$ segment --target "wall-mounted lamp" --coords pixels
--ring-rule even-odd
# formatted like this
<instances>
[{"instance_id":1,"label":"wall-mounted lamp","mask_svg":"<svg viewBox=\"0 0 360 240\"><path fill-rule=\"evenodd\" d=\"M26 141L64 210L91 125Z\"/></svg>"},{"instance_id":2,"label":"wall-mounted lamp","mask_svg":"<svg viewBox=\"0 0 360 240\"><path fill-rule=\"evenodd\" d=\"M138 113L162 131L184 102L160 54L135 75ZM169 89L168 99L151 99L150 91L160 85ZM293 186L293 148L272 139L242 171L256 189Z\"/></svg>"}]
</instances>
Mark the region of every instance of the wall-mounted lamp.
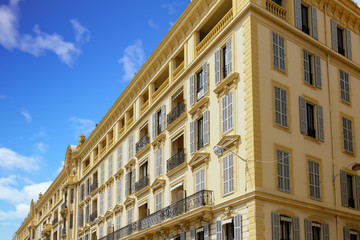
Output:
<instances>
[{"instance_id":1,"label":"wall-mounted lamp","mask_svg":"<svg viewBox=\"0 0 360 240\"><path fill-rule=\"evenodd\" d=\"M353 162L346 167L347 168L349 168L351 165L351 169L354 171L359 171L360 169L360 163L356 162ZM340 170L339 173L333 176L332 175L332 180L334 181L336 177L340 175Z\"/></svg>"},{"instance_id":2,"label":"wall-mounted lamp","mask_svg":"<svg viewBox=\"0 0 360 240\"><path fill-rule=\"evenodd\" d=\"M215 155L219 156L218 157L222 156L224 151L224 147L220 146L221 145L217 145L215 146L214 146L213 150ZM243 161L247 164L247 160L241 157L237 154L232 151L228 148L225 148L229 151L235 155L240 159Z\"/></svg>"}]
</instances>

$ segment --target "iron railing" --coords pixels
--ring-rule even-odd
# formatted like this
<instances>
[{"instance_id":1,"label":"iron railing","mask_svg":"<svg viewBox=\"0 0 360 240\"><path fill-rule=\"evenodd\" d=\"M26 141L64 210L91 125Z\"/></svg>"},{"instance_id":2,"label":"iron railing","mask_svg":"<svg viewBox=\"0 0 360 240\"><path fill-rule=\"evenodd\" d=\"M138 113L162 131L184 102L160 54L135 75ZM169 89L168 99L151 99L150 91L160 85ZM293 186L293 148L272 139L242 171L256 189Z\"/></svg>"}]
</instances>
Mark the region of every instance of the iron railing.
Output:
<instances>
[{"instance_id":1,"label":"iron railing","mask_svg":"<svg viewBox=\"0 0 360 240\"><path fill-rule=\"evenodd\" d=\"M149 179L147 175L143 177L140 180L135 183L135 192L138 192L139 191L145 187L149 185Z\"/></svg>"},{"instance_id":2,"label":"iron railing","mask_svg":"<svg viewBox=\"0 0 360 240\"><path fill-rule=\"evenodd\" d=\"M125 237L130 235L135 232L143 230L149 228L166 220L183 214L194 209L204 206L213 206L213 192L209 190L202 190L175 203L152 214L132 223L109 234L99 239L100 240L117 240Z\"/></svg>"},{"instance_id":3,"label":"iron railing","mask_svg":"<svg viewBox=\"0 0 360 240\"><path fill-rule=\"evenodd\" d=\"M171 171L173 169L179 165L185 162L185 156L184 149L183 149L178 152L178 153L173 156L168 160L167 161L167 172Z\"/></svg>"},{"instance_id":4,"label":"iron railing","mask_svg":"<svg viewBox=\"0 0 360 240\"><path fill-rule=\"evenodd\" d=\"M98 182L96 179L90 187L90 193L91 193L98 188Z\"/></svg>"},{"instance_id":5,"label":"iron railing","mask_svg":"<svg viewBox=\"0 0 360 240\"><path fill-rule=\"evenodd\" d=\"M89 222L90 222L94 221L97 217L97 210L95 211L91 214L90 213Z\"/></svg>"},{"instance_id":6,"label":"iron railing","mask_svg":"<svg viewBox=\"0 0 360 240\"><path fill-rule=\"evenodd\" d=\"M57 216L54 220L53 218L52 225L54 225L58 222L58 218Z\"/></svg>"},{"instance_id":7,"label":"iron railing","mask_svg":"<svg viewBox=\"0 0 360 240\"><path fill-rule=\"evenodd\" d=\"M61 206L61 210L63 210L67 208L67 205L65 201Z\"/></svg>"},{"instance_id":8,"label":"iron railing","mask_svg":"<svg viewBox=\"0 0 360 240\"><path fill-rule=\"evenodd\" d=\"M146 135L141 138L136 144L136 153L137 153L149 143L149 138L147 133Z\"/></svg>"},{"instance_id":9,"label":"iron railing","mask_svg":"<svg viewBox=\"0 0 360 240\"><path fill-rule=\"evenodd\" d=\"M177 105L167 116L167 124L168 126L182 114L185 112L185 102L183 101Z\"/></svg>"}]
</instances>

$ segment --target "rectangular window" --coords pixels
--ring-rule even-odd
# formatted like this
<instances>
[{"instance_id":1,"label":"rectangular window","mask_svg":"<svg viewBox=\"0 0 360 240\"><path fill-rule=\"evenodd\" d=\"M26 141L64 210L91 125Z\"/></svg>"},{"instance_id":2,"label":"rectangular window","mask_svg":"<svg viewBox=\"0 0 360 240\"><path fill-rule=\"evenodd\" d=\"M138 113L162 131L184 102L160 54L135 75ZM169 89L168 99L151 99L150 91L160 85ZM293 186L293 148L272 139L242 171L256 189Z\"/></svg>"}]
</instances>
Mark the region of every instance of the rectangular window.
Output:
<instances>
[{"instance_id":1,"label":"rectangular window","mask_svg":"<svg viewBox=\"0 0 360 240\"><path fill-rule=\"evenodd\" d=\"M331 34L332 46L333 50L334 50L344 56L346 55L347 58L352 59L352 50L351 35L351 31L348 29L338 27L338 25L336 21L332 19L330 20L331 26Z\"/></svg>"},{"instance_id":2,"label":"rectangular window","mask_svg":"<svg viewBox=\"0 0 360 240\"><path fill-rule=\"evenodd\" d=\"M223 240L234 240L234 225L233 220L232 222L224 224L223 226L224 228L224 235L225 235Z\"/></svg>"},{"instance_id":3,"label":"rectangular window","mask_svg":"<svg viewBox=\"0 0 360 240\"><path fill-rule=\"evenodd\" d=\"M282 0L272 0L273 2L281 6L282 6Z\"/></svg>"},{"instance_id":4,"label":"rectangular window","mask_svg":"<svg viewBox=\"0 0 360 240\"><path fill-rule=\"evenodd\" d=\"M352 120L345 117L342 117L343 134L343 138L344 150L348 152L352 153L354 152L353 145L353 131Z\"/></svg>"},{"instance_id":5,"label":"rectangular window","mask_svg":"<svg viewBox=\"0 0 360 240\"><path fill-rule=\"evenodd\" d=\"M340 53L340 54L345 56L344 44L343 29L342 29L338 27L337 26L337 31L338 47L338 53Z\"/></svg>"},{"instance_id":6,"label":"rectangular window","mask_svg":"<svg viewBox=\"0 0 360 240\"><path fill-rule=\"evenodd\" d=\"M223 57L223 66L222 64L223 72L223 79L225 79L232 71L232 41L231 39L227 41L225 45L222 49Z\"/></svg>"},{"instance_id":7,"label":"rectangular window","mask_svg":"<svg viewBox=\"0 0 360 240\"><path fill-rule=\"evenodd\" d=\"M109 186L108 189L108 206L107 207L108 209L112 207L112 186Z\"/></svg>"},{"instance_id":8,"label":"rectangular window","mask_svg":"<svg viewBox=\"0 0 360 240\"><path fill-rule=\"evenodd\" d=\"M314 138L316 137L315 123L314 116L314 105L310 104L311 103L306 103L306 107L307 125L307 135Z\"/></svg>"},{"instance_id":9,"label":"rectangular window","mask_svg":"<svg viewBox=\"0 0 360 240\"><path fill-rule=\"evenodd\" d=\"M157 135L161 134L162 130L162 125L161 127L162 119L162 114L161 110L157 112L157 120L158 118L157 125Z\"/></svg>"},{"instance_id":10,"label":"rectangular window","mask_svg":"<svg viewBox=\"0 0 360 240\"><path fill-rule=\"evenodd\" d=\"M312 223L312 239L315 240L321 240L321 225L317 223Z\"/></svg>"},{"instance_id":11,"label":"rectangular window","mask_svg":"<svg viewBox=\"0 0 360 240\"><path fill-rule=\"evenodd\" d=\"M117 181L117 202L120 202L121 200L121 181L120 177Z\"/></svg>"},{"instance_id":12,"label":"rectangular window","mask_svg":"<svg viewBox=\"0 0 360 240\"><path fill-rule=\"evenodd\" d=\"M306 33L306 34L310 34L309 21L308 11L308 7L302 4L301 5L301 13L302 27L302 31Z\"/></svg>"},{"instance_id":13,"label":"rectangular window","mask_svg":"<svg viewBox=\"0 0 360 240\"><path fill-rule=\"evenodd\" d=\"M155 195L155 211L157 211L161 210L162 206L162 192L159 192L159 193Z\"/></svg>"},{"instance_id":14,"label":"rectangular window","mask_svg":"<svg viewBox=\"0 0 360 240\"><path fill-rule=\"evenodd\" d=\"M121 226L121 219L120 215L117 215L116 218L116 230L119 230Z\"/></svg>"},{"instance_id":15,"label":"rectangular window","mask_svg":"<svg viewBox=\"0 0 360 240\"><path fill-rule=\"evenodd\" d=\"M234 190L234 167L233 154L229 154L223 158L222 164L223 166L223 195L225 195L233 192Z\"/></svg>"},{"instance_id":16,"label":"rectangular window","mask_svg":"<svg viewBox=\"0 0 360 240\"><path fill-rule=\"evenodd\" d=\"M347 174L346 179L347 183L347 187L348 203L348 207L353 208L355 208L354 192L353 189L353 176Z\"/></svg>"},{"instance_id":17,"label":"rectangular window","mask_svg":"<svg viewBox=\"0 0 360 240\"><path fill-rule=\"evenodd\" d=\"M290 192L291 190L290 171L290 156L289 152L277 149L276 151L277 163L277 167L278 185L278 189L284 191Z\"/></svg>"},{"instance_id":18,"label":"rectangular window","mask_svg":"<svg viewBox=\"0 0 360 240\"><path fill-rule=\"evenodd\" d=\"M204 95L204 75L203 70L202 70L198 72L196 76L197 80L196 84L197 92L197 101L199 101Z\"/></svg>"},{"instance_id":19,"label":"rectangular window","mask_svg":"<svg viewBox=\"0 0 360 240\"><path fill-rule=\"evenodd\" d=\"M100 209L100 214L103 214L104 210L104 205L103 207L104 203L103 204L104 200L104 196L102 192L100 195L100 207L99 211Z\"/></svg>"},{"instance_id":20,"label":"rectangular window","mask_svg":"<svg viewBox=\"0 0 360 240\"><path fill-rule=\"evenodd\" d=\"M203 140L203 127L204 123L203 118L199 118L201 119L198 119L197 124L198 122L197 129L198 143L197 148L198 150L202 149L204 145Z\"/></svg>"},{"instance_id":21,"label":"rectangular window","mask_svg":"<svg viewBox=\"0 0 360 240\"><path fill-rule=\"evenodd\" d=\"M70 203L74 203L74 191L76 190L72 189L71 188L71 192Z\"/></svg>"},{"instance_id":22,"label":"rectangular window","mask_svg":"<svg viewBox=\"0 0 360 240\"><path fill-rule=\"evenodd\" d=\"M161 175L162 175L162 147L159 147L156 151L156 177L157 177Z\"/></svg>"},{"instance_id":23,"label":"rectangular window","mask_svg":"<svg viewBox=\"0 0 360 240\"><path fill-rule=\"evenodd\" d=\"M291 238L291 218L284 216L280 216L280 239L285 240L290 240Z\"/></svg>"},{"instance_id":24,"label":"rectangular window","mask_svg":"<svg viewBox=\"0 0 360 240\"><path fill-rule=\"evenodd\" d=\"M131 224L132 222L133 209L129 209L127 213L128 220L127 218L128 222L127 220L128 224Z\"/></svg>"},{"instance_id":25,"label":"rectangular window","mask_svg":"<svg viewBox=\"0 0 360 240\"><path fill-rule=\"evenodd\" d=\"M233 96L232 92L230 92L222 98L222 132L223 134L227 132L233 128Z\"/></svg>"},{"instance_id":26,"label":"rectangular window","mask_svg":"<svg viewBox=\"0 0 360 240\"><path fill-rule=\"evenodd\" d=\"M152 114L152 139L153 139L158 135L162 133L165 128L165 115L166 117L165 109L165 105L163 104L160 109Z\"/></svg>"},{"instance_id":27,"label":"rectangular window","mask_svg":"<svg viewBox=\"0 0 360 240\"><path fill-rule=\"evenodd\" d=\"M119 147L118 150L117 168L120 169L122 165L122 147Z\"/></svg>"},{"instance_id":28,"label":"rectangular window","mask_svg":"<svg viewBox=\"0 0 360 240\"><path fill-rule=\"evenodd\" d=\"M317 104L317 105L313 104L309 102L304 98L300 96L299 98L299 102L300 124L300 131L301 133L311 137L316 138L322 141L324 141L324 129L323 110L322 106ZM315 116L317 117L315 123Z\"/></svg>"},{"instance_id":29,"label":"rectangular window","mask_svg":"<svg viewBox=\"0 0 360 240\"><path fill-rule=\"evenodd\" d=\"M70 229L73 229L73 222L74 218L73 220L73 214L70 214Z\"/></svg>"},{"instance_id":30,"label":"rectangular window","mask_svg":"<svg viewBox=\"0 0 360 240\"><path fill-rule=\"evenodd\" d=\"M102 224L99 228L99 237L102 238L103 236L103 226Z\"/></svg>"},{"instance_id":31,"label":"rectangular window","mask_svg":"<svg viewBox=\"0 0 360 240\"><path fill-rule=\"evenodd\" d=\"M130 136L129 139L129 158L130 160L133 156L133 152L134 146L133 147L134 143L133 145L134 141L133 136Z\"/></svg>"},{"instance_id":32,"label":"rectangular window","mask_svg":"<svg viewBox=\"0 0 360 240\"><path fill-rule=\"evenodd\" d=\"M112 156L110 156L108 160L108 177L110 178L112 176L113 172L112 161L113 163L112 158Z\"/></svg>"},{"instance_id":33,"label":"rectangular window","mask_svg":"<svg viewBox=\"0 0 360 240\"><path fill-rule=\"evenodd\" d=\"M196 192L200 191L205 189L205 171L206 170L202 169L198 171L197 171L195 175L195 179L196 183L195 184Z\"/></svg>"},{"instance_id":34,"label":"rectangular window","mask_svg":"<svg viewBox=\"0 0 360 240\"><path fill-rule=\"evenodd\" d=\"M100 168L100 184L103 184L104 182L105 177L104 174L105 176L104 167L104 163L103 163Z\"/></svg>"},{"instance_id":35,"label":"rectangular window","mask_svg":"<svg viewBox=\"0 0 360 240\"><path fill-rule=\"evenodd\" d=\"M201 149L208 144L209 144L209 111L205 110L202 117L197 120L194 120L190 122L190 153L193 154L196 150L200 150Z\"/></svg>"},{"instance_id":36,"label":"rectangular window","mask_svg":"<svg viewBox=\"0 0 360 240\"><path fill-rule=\"evenodd\" d=\"M288 126L288 119L287 100L287 91L279 87L275 86L274 87L274 93L275 117L275 123L279 125L287 128Z\"/></svg>"},{"instance_id":37,"label":"rectangular window","mask_svg":"<svg viewBox=\"0 0 360 240\"><path fill-rule=\"evenodd\" d=\"M314 161L310 160L308 160L309 182L309 189L310 197L314 199L320 200L321 199L320 188L320 164Z\"/></svg>"},{"instance_id":38,"label":"rectangular window","mask_svg":"<svg viewBox=\"0 0 360 240\"><path fill-rule=\"evenodd\" d=\"M285 41L283 37L278 34L274 32L272 33L273 51L273 64L274 68L276 68L282 71L286 71L285 56Z\"/></svg>"},{"instance_id":39,"label":"rectangular window","mask_svg":"<svg viewBox=\"0 0 360 240\"><path fill-rule=\"evenodd\" d=\"M341 100L347 103L350 103L350 92L349 75L345 71L341 70L340 71L340 86Z\"/></svg>"},{"instance_id":40,"label":"rectangular window","mask_svg":"<svg viewBox=\"0 0 360 240\"><path fill-rule=\"evenodd\" d=\"M314 54L310 54L307 50L303 49L303 64L304 82L308 84L316 86L318 88L322 88L321 69L321 59L318 55Z\"/></svg>"}]
</instances>

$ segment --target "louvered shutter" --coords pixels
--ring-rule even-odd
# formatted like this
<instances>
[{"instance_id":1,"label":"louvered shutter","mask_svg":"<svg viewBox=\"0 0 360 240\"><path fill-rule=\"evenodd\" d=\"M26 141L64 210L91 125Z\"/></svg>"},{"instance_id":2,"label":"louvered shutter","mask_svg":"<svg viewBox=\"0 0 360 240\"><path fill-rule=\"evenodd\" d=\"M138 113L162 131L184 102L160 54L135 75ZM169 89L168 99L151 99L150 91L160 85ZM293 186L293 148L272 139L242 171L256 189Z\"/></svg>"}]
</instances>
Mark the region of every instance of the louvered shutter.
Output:
<instances>
[{"instance_id":1,"label":"louvered shutter","mask_svg":"<svg viewBox=\"0 0 360 240\"><path fill-rule=\"evenodd\" d=\"M242 215L238 214L234 216L234 240L241 240L241 230L242 226L241 221L241 216Z\"/></svg>"},{"instance_id":2,"label":"louvered shutter","mask_svg":"<svg viewBox=\"0 0 360 240\"><path fill-rule=\"evenodd\" d=\"M156 113L153 113L152 116L152 139L154 139L156 135Z\"/></svg>"},{"instance_id":3,"label":"louvered shutter","mask_svg":"<svg viewBox=\"0 0 360 240\"><path fill-rule=\"evenodd\" d=\"M344 170L340 170L340 177L341 189L341 193L342 205L347 207L348 205L348 200L347 183L347 174Z\"/></svg>"},{"instance_id":4,"label":"louvered shutter","mask_svg":"<svg viewBox=\"0 0 360 240\"><path fill-rule=\"evenodd\" d=\"M304 222L305 236L305 240L310 240L314 239L311 237L313 237L312 232L312 223L309 219L305 219Z\"/></svg>"},{"instance_id":5,"label":"louvered shutter","mask_svg":"<svg viewBox=\"0 0 360 240\"><path fill-rule=\"evenodd\" d=\"M349 228L345 227L343 229L344 236L344 240L350 240L350 232Z\"/></svg>"},{"instance_id":6,"label":"louvered shutter","mask_svg":"<svg viewBox=\"0 0 360 240\"><path fill-rule=\"evenodd\" d=\"M222 163L223 165L223 195L227 194L229 192L228 188L229 188L228 184L229 186L228 179L229 181L228 170L228 156L225 156L223 159Z\"/></svg>"},{"instance_id":7,"label":"louvered shutter","mask_svg":"<svg viewBox=\"0 0 360 240\"><path fill-rule=\"evenodd\" d=\"M88 193L88 182L86 178L85 183L85 199L87 197Z\"/></svg>"},{"instance_id":8,"label":"louvered shutter","mask_svg":"<svg viewBox=\"0 0 360 240\"><path fill-rule=\"evenodd\" d=\"M232 129L233 127L233 93L231 92L226 96L228 96L228 100L227 104L228 103L227 110L228 114L227 112L228 117L227 124L228 130Z\"/></svg>"},{"instance_id":9,"label":"louvered shutter","mask_svg":"<svg viewBox=\"0 0 360 240\"><path fill-rule=\"evenodd\" d=\"M195 121L191 121L190 124L190 152L191 154L195 152Z\"/></svg>"},{"instance_id":10,"label":"louvered shutter","mask_svg":"<svg viewBox=\"0 0 360 240\"><path fill-rule=\"evenodd\" d=\"M156 177L160 176L162 173L162 149L160 146L156 151Z\"/></svg>"},{"instance_id":11,"label":"louvered shutter","mask_svg":"<svg viewBox=\"0 0 360 240\"><path fill-rule=\"evenodd\" d=\"M351 35L351 31L348 29L346 29L346 43L347 53L347 57L350 59L352 59L352 50Z\"/></svg>"},{"instance_id":12,"label":"louvered shutter","mask_svg":"<svg viewBox=\"0 0 360 240\"><path fill-rule=\"evenodd\" d=\"M300 228L299 217L294 217L292 218L293 222L293 239L296 240L300 240Z\"/></svg>"},{"instance_id":13,"label":"louvered shutter","mask_svg":"<svg viewBox=\"0 0 360 240\"><path fill-rule=\"evenodd\" d=\"M105 183L104 182L105 177L104 174L105 176L104 167L104 163L103 163L100 168L101 176L101 184Z\"/></svg>"},{"instance_id":14,"label":"louvered shutter","mask_svg":"<svg viewBox=\"0 0 360 240\"><path fill-rule=\"evenodd\" d=\"M272 212L272 239L275 240L280 240L280 214L276 213L277 212Z\"/></svg>"},{"instance_id":15,"label":"louvered shutter","mask_svg":"<svg viewBox=\"0 0 360 240\"><path fill-rule=\"evenodd\" d=\"M205 171L203 168L200 172L200 179L201 185L200 186L201 190L204 190L205 188Z\"/></svg>"},{"instance_id":16,"label":"louvered shutter","mask_svg":"<svg viewBox=\"0 0 360 240\"><path fill-rule=\"evenodd\" d=\"M360 176L356 175L355 177L356 187L356 201L357 209L360 209Z\"/></svg>"},{"instance_id":17,"label":"louvered shutter","mask_svg":"<svg viewBox=\"0 0 360 240\"><path fill-rule=\"evenodd\" d=\"M116 218L117 231L118 229L119 231L121 224L120 226L121 222L120 221L121 219L119 214Z\"/></svg>"},{"instance_id":18,"label":"louvered shutter","mask_svg":"<svg viewBox=\"0 0 360 240\"><path fill-rule=\"evenodd\" d=\"M300 126L300 132L303 134L307 134L307 130L306 109L306 99L300 96L299 97L299 108Z\"/></svg>"},{"instance_id":19,"label":"louvered shutter","mask_svg":"<svg viewBox=\"0 0 360 240\"><path fill-rule=\"evenodd\" d=\"M218 49L215 53L215 85L219 83L221 78L220 69L221 69L220 56L220 50Z\"/></svg>"},{"instance_id":20,"label":"louvered shutter","mask_svg":"<svg viewBox=\"0 0 360 240\"><path fill-rule=\"evenodd\" d=\"M311 8L312 14L312 36L316 39L318 39L318 30L317 15L317 11L316 7L312 6Z\"/></svg>"},{"instance_id":21,"label":"louvered shutter","mask_svg":"<svg viewBox=\"0 0 360 240\"><path fill-rule=\"evenodd\" d=\"M132 187L131 185L131 191L132 189L131 193L134 193L135 187L136 172L136 169L134 168L132 168L132 176L131 183Z\"/></svg>"},{"instance_id":22,"label":"louvered shutter","mask_svg":"<svg viewBox=\"0 0 360 240\"><path fill-rule=\"evenodd\" d=\"M203 79L204 93L205 95L208 91L208 66L206 61L203 65Z\"/></svg>"},{"instance_id":23,"label":"louvered shutter","mask_svg":"<svg viewBox=\"0 0 360 240\"><path fill-rule=\"evenodd\" d=\"M332 49L336 51L337 53L338 51L338 45L337 28L337 22L334 20L332 19L330 20L331 24L331 35L332 45Z\"/></svg>"},{"instance_id":24,"label":"louvered shutter","mask_svg":"<svg viewBox=\"0 0 360 240\"><path fill-rule=\"evenodd\" d=\"M279 69L283 71L286 71L285 54L285 40L282 36L278 35L279 49Z\"/></svg>"},{"instance_id":25,"label":"louvered shutter","mask_svg":"<svg viewBox=\"0 0 360 240\"><path fill-rule=\"evenodd\" d=\"M204 240L209 240L209 225L207 222L204 226Z\"/></svg>"},{"instance_id":26,"label":"louvered shutter","mask_svg":"<svg viewBox=\"0 0 360 240\"><path fill-rule=\"evenodd\" d=\"M195 240L195 229L190 229L190 240Z\"/></svg>"},{"instance_id":27,"label":"louvered shutter","mask_svg":"<svg viewBox=\"0 0 360 240\"><path fill-rule=\"evenodd\" d=\"M88 213L88 217L87 215L88 221L89 222L90 222L91 208L91 201L89 204Z\"/></svg>"},{"instance_id":28,"label":"louvered shutter","mask_svg":"<svg viewBox=\"0 0 360 240\"><path fill-rule=\"evenodd\" d=\"M80 228L80 211L78 211L77 218L77 227Z\"/></svg>"},{"instance_id":29,"label":"louvered shutter","mask_svg":"<svg viewBox=\"0 0 360 240\"><path fill-rule=\"evenodd\" d=\"M324 223L323 226L323 240L330 240L329 228L329 224L328 223Z\"/></svg>"},{"instance_id":30,"label":"louvered shutter","mask_svg":"<svg viewBox=\"0 0 360 240\"><path fill-rule=\"evenodd\" d=\"M303 65L304 77L304 81L309 84L311 83L310 68L309 55L307 50L303 49Z\"/></svg>"},{"instance_id":31,"label":"louvered shutter","mask_svg":"<svg viewBox=\"0 0 360 240\"><path fill-rule=\"evenodd\" d=\"M122 147L119 147L118 150L118 157L117 166L119 170L121 168L122 158Z\"/></svg>"},{"instance_id":32,"label":"louvered shutter","mask_svg":"<svg viewBox=\"0 0 360 240\"><path fill-rule=\"evenodd\" d=\"M272 34L273 51L273 66L278 69L279 69L279 49L278 36L274 31Z\"/></svg>"},{"instance_id":33,"label":"louvered shutter","mask_svg":"<svg viewBox=\"0 0 360 240\"><path fill-rule=\"evenodd\" d=\"M222 224L221 220L217 220L216 223L216 240L222 240L223 238L222 228Z\"/></svg>"},{"instance_id":34,"label":"louvered shutter","mask_svg":"<svg viewBox=\"0 0 360 240\"><path fill-rule=\"evenodd\" d=\"M319 56L315 54L314 55L314 60L315 72L314 70L315 76L315 86L321 89L322 88L322 84L321 69L321 60L320 56Z\"/></svg>"},{"instance_id":35,"label":"louvered shutter","mask_svg":"<svg viewBox=\"0 0 360 240\"><path fill-rule=\"evenodd\" d=\"M222 133L228 132L227 131L228 128L227 123L227 117L228 119L227 115L228 111L227 110L227 104L228 106L227 102L228 98L227 100L227 95L225 95L222 99Z\"/></svg>"},{"instance_id":36,"label":"louvered shutter","mask_svg":"<svg viewBox=\"0 0 360 240\"><path fill-rule=\"evenodd\" d=\"M129 185L129 175L127 172L125 175L125 197L129 196L128 195Z\"/></svg>"},{"instance_id":37,"label":"louvered shutter","mask_svg":"<svg viewBox=\"0 0 360 240\"><path fill-rule=\"evenodd\" d=\"M186 232L184 231L180 233L180 240L185 240L186 238Z\"/></svg>"},{"instance_id":38,"label":"louvered shutter","mask_svg":"<svg viewBox=\"0 0 360 240\"><path fill-rule=\"evenodd\" d=\"M102 192L100 195L100 214L102 214L104 210L104 206L103 203L104 199L104 195Z\"/></svg>"},{"instance_id":39,"label":"louvered shutter","mask_svg":"<svg viewBox=\"0 0 360 240\"><path fill-rule=\"evenodd\" d=\"M110 156L108 162L109 160L109 171L108 169L109 172L108 177L111 177L113 173L112 162L112 156Z\"/></svg>"},{"instance_id":40,"label":"louvered shutter","mask_svg":"<svg viewBox=\"0 0 360 240\"><path fill-rule=\"evenodd\" d=\"M324 141L324 126L323 113L323 109L321 105L317 105L317 115L318 131L318 139L322 141Z\"/></svg>"},{"instance_id":41,"label":"louvered shutter","mask_svg":"<svg viewBox=\"0 0 360 240\"><path fill-rule=\"evenodd\" d=\"M205 147L209 142L209 110L205 110L207 111L204 111L203 116L203 121L204 119L203 126L203 142Z\"/></svg>"},{"instance_id":42,"label":"louvered shutter","mask_svg":"<svg viewBox=\"0 0 360 240\"><path fill-rule=\"evenodd\" d=\"M117 202L120 202L121 200L121 179L118 179L117 184Z\"/></svg>"},{"instance_id":43,"label":"louvered shutter","mask_svg":"<svg viewBox=\"0 0 360 240\"><path fill-rule=\"evenodd\" d=\"M301 11L301 0L294 0L294 13L295 27L301 30L302 30L302 26Z\"/></svg>"},{"instance_id":44,"label":"louvered shutter","mask_svg":"<svg viewBox=\"0 0 360 240\"><path fill-rule=\"evenodd\" d=\"M131 136L129 138L129 158L130 160L133 156L133 143L134 139L133 138L135 137Z\"/></svg>"},{"instance_id":45,"label":"louvered shutter","mask_svg":"<svg viewBox=\"0 0 360 240\"><path fill-rule=\"evenodd\" d=\"M190 79L189 83L190 81L190 104L191 106L194 105L195 101L195 80L194 75L191 75Z\"/></svg>"},{"instance_id":46,"label":"louvered shutter","mask_svg":"<svg viewBox=\"0 0 360 240\"><path fill-rule=\"evenodd\" d=\"M161 107L161 121L162 119L161 126L161 132L164 131L165 127L165 116L166 116L165 111L165 107L164 103Z\"/></svg>"},{"instance_id":47,"label":"louvered shutter","mask_svg":"<svg viewBox=\"0 0 360 240\"><path fill-rule=\"evenodd\" d=\"M232 39L229 39L226 43L226 55L227 61L226 60L227 65L226 63L227 75L229 75L232 71Z\"/></svg>"}]
</instances>

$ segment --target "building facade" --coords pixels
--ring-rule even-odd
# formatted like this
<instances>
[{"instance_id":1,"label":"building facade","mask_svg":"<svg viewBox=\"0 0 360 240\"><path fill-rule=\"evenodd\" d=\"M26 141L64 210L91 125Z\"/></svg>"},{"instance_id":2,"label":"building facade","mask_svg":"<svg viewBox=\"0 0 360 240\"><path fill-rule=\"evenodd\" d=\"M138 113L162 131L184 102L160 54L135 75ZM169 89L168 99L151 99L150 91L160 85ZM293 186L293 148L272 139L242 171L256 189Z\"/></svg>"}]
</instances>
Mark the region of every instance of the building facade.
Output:
<instances>
[{"instance_id":1,"label":"building facade","mask_svg":"<svg viewBox=\"0 0 360 240\"><path fill-rule=\"evenodd\" d=\"M83 240L110 239L238 240L243 239L325 239L360 239L360 184L357 141L360 112L356 108L356 102L360 102L360 97L355 94L360 85L360 9L349 0L193 0L87 139L80 135L78 146L69 146L66 152L64 168L47 192L32 205L30 213L15 235L15 240L32 239L79 239Z\"/></svg>"}]
</instances>

